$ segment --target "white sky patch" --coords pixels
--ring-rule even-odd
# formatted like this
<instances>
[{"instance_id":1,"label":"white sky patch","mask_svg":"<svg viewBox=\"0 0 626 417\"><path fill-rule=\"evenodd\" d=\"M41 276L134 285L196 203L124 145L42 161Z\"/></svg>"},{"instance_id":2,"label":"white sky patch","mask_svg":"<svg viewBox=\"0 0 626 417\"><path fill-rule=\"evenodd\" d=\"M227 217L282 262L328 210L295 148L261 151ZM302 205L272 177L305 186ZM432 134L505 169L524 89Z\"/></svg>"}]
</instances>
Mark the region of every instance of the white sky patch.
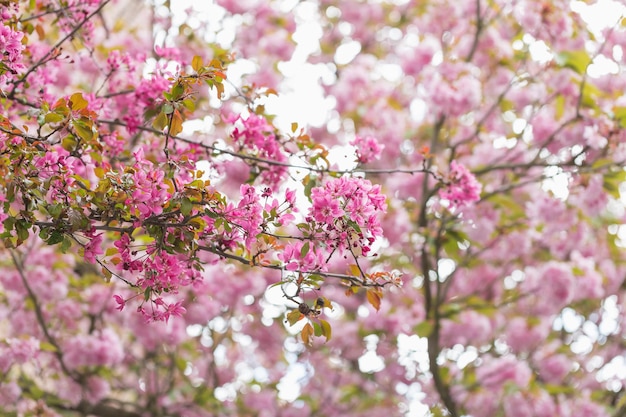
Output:
<instances>
[{"instance_id":1,"label":"white sky patch","mask_svg":"<svg viewBox=\"0 0 626 417\"><path fill-rule=\"evenodd\" d=\"M545 191L549 191L553 193L555 197L562 200L566 200L569 195L569 191L568 187L569 181L569 175L565 173L558 167L554 166L550 166L545 168L544 172L547 178L542 182L542 187Z\"/></svg>"},{"instance_id":2,"label":"white sky patch","mask_svg":"<svg viewBox=\"0 0 626 417\"><path fill-rule=\"evenodd\" d=\"M339 65L345 65L349 63L360 53L361 49L361 44L356 41L348 41L348 42L341 44L337 49L334 56L334 61Z\"/></svg>"},{"instance_id":3,"label":"white sky patch","mask_svg":"<svg viewBox=\"0 0 626 417\"><path fill-rule=\"evenodd\" d=\"M614 0L598 0L595 4L589 5L582 1L572 1L571 6L572 10L578 13L594 34L599 34L604 28L616 26L620 20L626 16L626 5L622 2Z\"/></svg>"}]
</instances>

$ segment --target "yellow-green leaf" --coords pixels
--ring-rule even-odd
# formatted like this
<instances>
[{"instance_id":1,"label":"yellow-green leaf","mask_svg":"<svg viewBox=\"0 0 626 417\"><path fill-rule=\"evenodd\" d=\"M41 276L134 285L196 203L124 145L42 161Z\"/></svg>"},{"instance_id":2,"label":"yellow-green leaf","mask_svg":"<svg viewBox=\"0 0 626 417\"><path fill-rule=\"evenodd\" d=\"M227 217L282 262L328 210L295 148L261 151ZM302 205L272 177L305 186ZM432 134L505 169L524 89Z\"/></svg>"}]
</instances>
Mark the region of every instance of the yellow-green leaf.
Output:
<instances>
[{"instance_id":1,"label":"yellow-green leaf","mask_svg":"<svg viewBox=\"0 0 626 417\"><path fill-rule=\"evenodd\" d=\"M70 98L70 108L74 111L79 111L86 108L88 105L88 103L84 98L81 93L74 93Z\"/></svg>"},{"instance_id":2,"label":"yellow-green leaf","mask_svg":"<svg viewBox=\"0 0 626 417\"><path fill-rule=\"evenodd\" d=\"M616 106L617 107L613 107L613 111L614 117L619 123L622 128L626 127L626 107L622 107Z\"/></svg>"},{"instance_id":3,"label":"yellow-green leaf","mask_svg":"<svg viewBox=\"0 0 626 417\"><path fill-rule=\"evenodd\" d=\"M118 248L116 247L110 247L106 249L105 256L109 257L118 253Z\"/></svg>"},{"instance_id":4,"label":"yellow-green leaf","mask_svg":"<svg viewBox=\"0 0 626 417\"><path fill-rule=\"evenodd\" d=\"M153 122L152 126L156 129L161 131L166 127L168 123L168 119L166 114L164 112L160 112L157 116Z\"/></svg>"},{"instance_id":5,"label":"yellow-green leaf","mask_svg":"<svg viewBox=\"0 0 626 417\"><path fill-rule=\"evenodd\" d=\"M61 144L63 148L64 149L69 152L73 152L76 148L77 144L76 138L74 136L68 135L62 139Z\"/></svg>"},{"instance_id":6,"label":"yellow-green leaf","mask_svg":"<svg viewBox=\"0 0 626 417\"><path fill-rule=\"evenodd\" d=\"M332 335L332 330L330 324L326 321L324 320L320 320L320 324L322 332L322 335L325 336L327 342L331 339Z\"/></svg>"},{"instance_id":7,"label":"yellow-green leaf","mask_svg":"<svg viewBox=\"0 0 626 417\"><path fill-rule=\"evenodd\" d=\"M295 309L287 314L287 320L291 327L292 326L296 323L302 318L304 317L301 312L297 309Z\"/></svg>"},{"instance_id":8,"label":"yellow-green leaf","mask_svg":"<svg viewBox=\"0 0 626 417\"><path fill-rule=\"evenodd\" d=\"M48 342L43 341L42 343L41 341L39 347L41 351L52 352L56 352L58 349L52 344Z\"/></svg>"},{"instance_id":9,"label":"yellow-green leaf","mask_svg":"<svg viewBox=\"0 0 626 417\"><path fill-rule=\"evenodd\" d=\"M188 216L191 212L193 208L193 203L186 197L181 200L180 206L180 210L181 212L184 216Z\"/></svg>"},{"instance_id":10,"label":"yellow-green leaf","mask_svg":"<svg viewBox=\"0 0 626 417\"><path fill-rule=\"evenodd\" d=\"M49 113L45 115L44 119L45 123L57 123L63 121L66 117L62 115L57 113Z\"/></svg>"},{"instance_id":11,"label":"yellow-green leaf","mask_svg":"<svg viewBox=\"0 0 626 417\"><path fill-rule=\"evenodd\" d=\"M588 66L591 62L591 59L586 51L582 50L575 51L566 51L556 54L555 60L558 66L569 68L581 75L585 73Z\"/></svg>"},{"instance_id":12,"label":"yellow-green leaf","mask_svg":"<svg viewBox=\"0 0 626 417\"><path fill-rule=\"evenodd\" d=\"M422 322L413 328L414 332L420 337L429 337L433 329L433 323L429 321L422 321Z\"/></svg>"},{"instance_id":13,"label":"yellow-green leaf","mask_svg":"<svg viewBox=\"0 0 626 417\"><path fill-rule=\"evenodd\" d=\"M203 63L203 61L201 57L199 56L194 56L192 60L191 65L194 70L194 71L198 72L201 67L202 69Z\"/></svg>"},{"instance_id":14,"label":"yellow-green leaf","mask_svg":"<svg viewBox=\"0 0 626 417\"><path fill-rule=\"evenodd\" d=\"M81 138L86 141L88 141L92 139L94 135L92 128L88 126L81 122L76 121L73 124L75 130L77 135Z\"/></svg>"}]
</instances>

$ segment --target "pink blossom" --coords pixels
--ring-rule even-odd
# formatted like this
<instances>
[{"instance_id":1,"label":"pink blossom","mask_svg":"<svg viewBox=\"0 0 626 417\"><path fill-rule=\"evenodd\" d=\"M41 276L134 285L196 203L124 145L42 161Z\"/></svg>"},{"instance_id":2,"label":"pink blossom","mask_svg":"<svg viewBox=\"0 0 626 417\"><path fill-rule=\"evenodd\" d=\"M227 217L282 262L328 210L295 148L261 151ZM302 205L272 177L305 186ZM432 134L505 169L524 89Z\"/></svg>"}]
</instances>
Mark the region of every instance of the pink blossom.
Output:
<instances>
[{"instance_id":1,"label":"pink blossom","mask_svg":"<svg viewBox=\"0 0 626 417\"><path fill-rule=\"evenodd\" d=\"M121 311L124 309L125 305L125 301L123 297L117 294L113 296L113 297L115 301L118 305L116 308L117 310Z\"/></svg>"},{"instance_id":2,"label":"pink blossom","mask_svg":"<svg viewBox=\"0 0 626 417\"><path fill-rule=\"evenodd\" d=\"M175 303L171 303L167 305L165 321L167 323L169 319L170 316L174 316L181 317L185 314L186 310L182 305L182 301L179 301Z\"/></svg>"},{"instance_id":3,"label":"pink blossom","mask_svg":"<svg viewBox=\"0 0 626 417\"><path fill-rule=\"evenodd\" d=\"M563 354L557 354L548 356L540 360L538 366L540 376L545 382L555 384L560 384L572 368L572 361Z\"/></svg>"},{"instance_id":4,"label":"pink blossom","mask_svg":"<svg viewBox=\"0 0 626 417\"><path fill-rule=\"evenodd\" d=\"M343 252L349 244L352 250L358 255L368 255L376 238L383 235L378 216L386 210L385 196L380 192L380 187L372 185L369 181L358 178L342 177L326 182L323 187L316 187L311 190L311 198L313 205L309 211L308 220L316 222L315 229L318 237L325 240L329 252L336 248Z\"/></svg>"},{"instance_id":5,"label":"pink blossom","mask_svg":"<svg viewBox=\"0 0 626 417\"><path fill-rule=\"evenodd\" d=\"M542 342L546 338L550 331L551 323L547 320L543 320L539 323L535 323L531 324L532 321L522 317L514 317L506 322L504 329L504 339L511 348L513 352L518 353L532 350Z\"/></svg>"},{"instance_id":6,"label":"pink blossom","mask_svg":"<svg viewBox=\"0 0 626 417\"><path fill-rule=\"evenodd\" d=\"M313 202L312 214L315 219L319 222L330 224L334 223L335 220L343 216L344 212L339 205L339 201L331 195L323 193L322 189L316 188L311 191L311 198Z\"/></svg>"},{"instance_id":7,"label":"pink blossom","mask_svg":"<svg viewBox=\"0 0 626 417\"><path fill-rule=\"evenodd\" d=\"M485 357L484 362L476 371L476 376L479 382L487 389L499 389L507 382L511 382L520 387L526 387L530 381L532 373L525 362L519 361L513 356L509 355L497 358Z\"/></svg>"},{"instance_id":8,"label":"pink blossom","mask_svg":"<svg viewBox=\"0 0 626 417\"><path fill-rule=\"evenodd\" d=\"M430 68L425 77L426 81L423 85L425 89L425 99L429 101L436 113L457 116L467 113L476 108L482 100L482 87L477 78L471 73L479 70L472 65L455 62L443 61L445 62L435 68Z\"/></svg>"},{"instance_id":9,"label":"pink blossom","mask_svg":"<svg viewBox=\"0 0 626 417\"><path fill-rule=\"evenodd\" d=\"M78 335L67 340L63 345L64 358L66 362L71 369L77 369L82 367L99 366L112 366L120 363L124 356L123 347L118 335L112 330L107 328L93 334Z\"/></svg>"},{"instance_id":10,"label":"pink blossom","mask_svg":"<svg viewBox=\"0 0 626 417\"><path fill-rule=\"evenodd\" d=\"M86 385L86 389L84 390L85 398L88 402L92 404L96 404L108 396L111 390L110 384L103 378L95 376L92 376L87 379Z\"/></svg>"},{"instance_id":11,"label":"pink blossom","mask_svg":"<svg viewBox=\"0 0 626 417\"><path fill-rule=\"evenodd\" d=\"M526 268L526 278L520 287L531 296L528 302L538 314L555 314L573 300L576 281L569 266L563 263L552 261L543 265L540 269L534 268Z\"/></svg>"},{"instance_id":12,"label":"pink blossom","mask_svg":"<svg viewBox=\"0 0 626 417\"><path fill-rule=\"evenodd\" d=\"M317 250L315 246L309 242L304 242L299 240L294 242L286 244L284 248L277 256L284 264L286 270L291 271L301 270L308 271L312 271L324 269L324 259L322 251ZM308 250L303 250L304 245L308 245Z\"/></svg>"},{"instance_id":13,"label":"pink blossom","mask_svg":"<svg viewBox=\"0 0 626 417\"><path fill-rule=\"evenodd\" d=\"M448 181L439 192L440 197L448 201L451 208L458 209L479 200L482 186L476 179L474 175L464 166L456 161L452 161L450 165L450 171L447 177Z\"/></svg>"},{"instance_id":14,"label":"pink blossom","mask_svg":"<svg viewBox=\"0 0 626 417\"><path fill-rule=\"evenodd\" d=\"M283 162L287 161L287 156L274 132L274 128L270 125L266 119L255 114L250 114L247 118L231 116L227 118L228 122L236 124L231 134L237 146L239 151L250 152L253 156L279 162ZM286 167L279 165L268 165L260 174L263 184L274 188L278 188L278 186L287 173Z\"/></svg>"},{"instance_id":15,"label":"pink blossom","mask_svg":"<svg viewBox=\"0 0 626 417\"><path fill-rule=\"evenodd\" d=\"M441 339L443 344L450 347L456 344L461 344L466 345L471 344L477 346L483 343L488 343L492 336L492 325L487 317L471 310L467 310L460 313L455 320L445 320L442 322Z\"/></svg>"},{"instance_id":16,"label":"pink blossom","mask_svg":"<svg viewBox=\"0 0 626 417\"><path fill-rule=\"evenodd\" d=\"M103 235L102 233L95 233L95 229L91 229L89 232L85 232L85 236L89 239L84 246L84 259L90 263L95 264L97 260L96 256L104 254L104 250L102 249Z\"/></svg>"},{"instance_id":17,"label":"pink blossom","mask_svg":"<svg viewBox=\"0 0 626 417\"><path fill-rule=\"evenodd\" d=\"M9 382L4 382L0 383L0 404L13 404L21 398L22 394L22 390L16 382L12 381L7 381Z\"/></svg>"},{"instance_id":18,"label":"pink blossom","mask_svg":"<svg viewBox=\"0 0 626 417\"><path fill-rule=\"evenodd\" d=\"M430 64L431 61L436 52L440 49L438 42L434 38L429 36L421 41L419 44L408 53L402 55L402 67L405 73L409 75L418 75L426 65Z\"/></svg>"},{"instance_id":19,"label":"pink blossom","mask_svg":"<svg viewBox=\"0 0 626 417\"><path fill-rule=\"evenodd\" d=\"M381 153L385 146L380 144L375 138L371 136L367 136L363 137L357 135L355 139L348 143L356 148L357 160L359 163L364 164L380 159Z\"/></svg>"},{"instance_id":20,"label":"pink blossom","mask_svg":"<svg viewBox=\"0 0 626 417\"><path fill-rule=\"evenodd\" d=\"M507 397L505 401L503 401L506 417L535 417L533 407L531 402L523 392L517 392L512 395Z\"/></svg>"},{"instance_id":21,"label":"pink blossom","mask_svg":"<svg viewBox=\"0 0 626 417\"><path fill-rule=\"evenodd\" d=\"M604 187L604 179L602 174L595 174L589 178L585 187L581 187L578 191L571 196L570 201L576 206L582 209L584 213L590 216L597 216L602 213L609 201L608 195Z\"/></svg>"},{"instance_id":22,"label":"pink blossom","mask_svg":"<svg viewBox=\"0 0 626 417\"><path fill-rule=\"evenodd\" d=\"M40 349L40 340L30 337L26 339L9 338L6 341L9 347L9 353L14 361L20 364L26 363L32 359L36 356Z\"/></svg>"},{"instance_id":23,"label":"pink blossom","mask_svg":"<svg viewBox=\"0 0 626 417\"><path fill-rule=\"evenodd\" d=\"M22 32L14 31L9 27L2 24L0 27L0 50L3 51L2 60L0 63L0 84L10 77L6 75L7 70L13 74L22 71L25 67L21 60L24 47L21 41L24 35Z\"/></svg>"}]
</instances>

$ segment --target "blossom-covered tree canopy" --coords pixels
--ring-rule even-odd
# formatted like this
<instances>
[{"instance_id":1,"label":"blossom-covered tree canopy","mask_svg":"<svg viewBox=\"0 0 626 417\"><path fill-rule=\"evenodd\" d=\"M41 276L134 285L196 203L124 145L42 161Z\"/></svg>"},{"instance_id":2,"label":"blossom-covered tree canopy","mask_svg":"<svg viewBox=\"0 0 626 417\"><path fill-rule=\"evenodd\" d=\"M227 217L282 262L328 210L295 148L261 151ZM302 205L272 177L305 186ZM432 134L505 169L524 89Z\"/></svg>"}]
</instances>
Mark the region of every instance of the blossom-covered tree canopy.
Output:
<instances>
[{"instance_id":1,"label":"blossom-covered tree canopy","mask_svg":"<svg viewBox=\"0 0 626 417\"><path fill-rule=\"evenodd\" d=\"M225 416L259 417L332 416L613 417L625 416L626 204L626 7L616 1L532 0L205 0L0 0L0 416L198 417Z\"/></svg>"}]
</instances>

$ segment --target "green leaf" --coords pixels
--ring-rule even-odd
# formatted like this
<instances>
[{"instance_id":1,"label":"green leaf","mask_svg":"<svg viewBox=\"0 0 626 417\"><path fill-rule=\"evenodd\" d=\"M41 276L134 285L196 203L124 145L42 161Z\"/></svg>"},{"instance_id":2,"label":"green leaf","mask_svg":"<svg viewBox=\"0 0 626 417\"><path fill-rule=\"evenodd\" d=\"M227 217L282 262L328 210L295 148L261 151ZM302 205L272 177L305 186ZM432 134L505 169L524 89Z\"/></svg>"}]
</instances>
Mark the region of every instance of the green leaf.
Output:
<instances>
[{"instance_id":1,"label":"green leaf","mask_svg":"<svg viewBox=\"0 0 626 417\"><path fill-rule=\"evenodd\" d=\"M163 105L162 112L167 115L172 114L174 111L174 107L172 104L168 103L167 103Z\"/></svg>"},{"instance_id":2,"label":"green leaf","mask_svg":"<svg viewBox=\"0 0 626 417\"><path fill-rule=\"evenodd\" d=\"M433 328L434 327L432 322L428 321L422 321L422 322L414 327L413 330L417 336L422 337L429 337L432 332Z\"/></svg>"},{"instance_id":3,"label":"green leaf","mask_svg":"<svg viewBox=\"0 0 626 417\"><path fill-rule=\"evenodd\" d=\"M304 179L309 178L308 181L305 186L304 191L305 196L310 200L311 192L312 188L315 186L316 182L314 179L308 176Z\"/></svg>"},{"instance_id":4,"label":"green leaf","mask_svg":"<svg viewBox=\"0 0 626 417\"><path fill-rule=\"evenodd\" d=\"M184 87L179 83L172 88L171 95L171 101L177 101L183 95L184 91Z\"/></svg>"},{"instance_id":5,"label":"green leaf","mask_svg":"<svg viewBox=\"0 0 626 417\"><path fill-rule=\"evenodd\" d=\"M22 220L18 220L16 224L15 225L15 229L17 233L17 236L20 241L25 241L27 240L29 236L29 232L28 230L30 226L27 221Z\"/></svg>"},{"instance_id":6,"label":"green leaf","mask_svg":"<svg viewBox=\"0 0 626 417\"><path fill-rule=\"evenodd\" d=\"M191 99L184 99L182 103L184 107L188 110L192 112L194 111L196 106L194 101Z\"/></svg>"},{"instance_id":7,"label":"green leaf","mask_svg":"<svg viewBox=\"0 0 626 417\"><path fill-rule=\"evenodd\" d=\"M184 216L188 216L190 215L193 208L193 203L186 197L181 200L180 206L180 210L181 212Z\"/></svg>"},{"instance_id":8,"label":"green leaf","mask_svg":"<svg viewBox=\"0 0 626 417\"><path fill-rule=\"evenodd\" d=\"M302 247L300 251L300 256L302 259L308 254L310 249L310 245L308 241L302 246Z\"/></svg>"},{"instance_id":9,"label":"green leaf","mask_svg":"<svg viewBox=\"0 0 626 417\"><path fill-rule=\"evenodd\" d=\"M61 204L57 203L57 204L48 205L47 210L53 218L57 219L59 218L63 211L63 207Z\"/></svg>"},{"instance_id":10,"label":"green leaf","mask_svg":"<svg viewBox=\"0 0 626 417\"><path fill-rule=\"evenodd\" d=\"M626 128L626 107L616 106L617 107L613 107L613 113L614 117L619 123L622 128Z\"/></svg>"},{"instance_id":11,"label":"green leaf","mask_svg":"<svg viewBox=\"0 0 626 417\"><path fill-rule=\"evenodd\" d=\"M53 231L46 242L49 245L54 245L59 243L63 241L64 239L64 234L58 231Z\"/></svg>"},{"instance_id":12,"label":"green leaf","mask_svg":"<svg viewBox=\"0 0 626 417\"><path fill-rule=\"evenodd\" d=\"M287 320L291 327L292 326L304 317L301 312L297 309L296 309L294 310L293 310L287 314Z\"/></svg>"},{"instance_id":13,"label":"green leaf","mask_svg":"<svg viewBox=\"0 0 626 417\"><path fill-rule=\"evenodd\" d=\"M78 142L77 141L75 137L71 135L67 135L67 136L63 138L61 142L61 146L67 151L69 152L73 152L76 148Z\"/></svg>"},{"instance_id":14,"label":"green leaf","mask_svg":"<svg viewBox=\"0 0 626 417\"><path fill-rule=\"evenodd\" d=\"M69 238L70 237L64 236L62 243L61 241L60 249L62 253L67 253L68 249L71 248L72 244L72 240Z\"/></svg>"},{"instance_id":15,"label":"green leaf","mask_svg":"<svg viewBox=\"0 0 626 417\"><path fill-rule=\"evenodd\" d=\"M326 342L327 342L331 339L332 335L332 330L330 325L327 321L323 320L320 320L320 324L322 332L322 335L326 338Z\"/></svg>"},{"instance_id":16,"label":"green leaf","mask_svg":"<svg viewBox=\"0 0 626 417\"><path fill-rule=\"evenodd\" d=\"M88 106L88 102L84 98L82 94L80 93L74 93L70 98L70 108L74 111L79 111L86 108Z\"/></svg>"},{"instance_id":17,"label":"green leaf","mask_svg":"<svg viewBox=\"0 0 626 417\"><path fill-rule=\"evenodd\" d=\"M168 119L166 114L162 111L158 115L153 122L152 125L155 129L159 130L163 130L168 124Z\"/></svg>"},{"instance_id":18,"label":"green leaf","mask_svg":"<svg viewBox=\"0 0 626 417\"><path fill-rule=\"evenodd\" d=\"M187 361L183 358L179 356L175 358L175 364L177 368L180 372L184 372L186 370L187 366Z\"/></svg>"},{"instance_id":19,"label":"green leaf","mask_svg":"<svg viewBox=\"0 0 626 417\"><path fill-rule=\"evenodd\" d=\"M360 227L355 221L348 219L347 222L348 225L352 228L358 233L361 233L361 231Z\"/></svg>"},{"instance_id":20,"label":"green leaf","mask_svg":"<svg viewBox=\"0 0 626 417\"><path fill-rule=\"evenodd\" d=\"M58 349L52 344L48 342L42 341L39 346L41 351L52 352L57 352Z\"/></svg>"},{"instance_id":21,"label":"green leaf","mask_svg":"<svg viewBox=\"0 0 626 417\"><path fill-rule=\"evenodd\" d=\"M569 68L582 75L585 73L587 68L592 61L586 51L582 50L575 51L566 51L556 54L555 58L555 62L560 66L565 68Z\"/></svg>"},{"instance_id":22,"label":"green leaf","mask_svg":"<svg viewBox=\"0 0 626 417\"><path fill-rule=\"evenodd\" d=\"M45 123L57 123L63 121L65 118L65 116L57 113L49 113L45 115L44 120Z\"/></svg>"},{"instance_id":23,"label":"green leaf","mask_svg":"<svg viewBox=\"0 0 626 417\"><path fill-rule=\"evenodd\" d=\"M318 323L314 322L313 321L314 334L317 338L318 337L322 336L322 329L320 325Z\"/></svg>"},{"instance_id":24,"label":"green leaf","mask_svg":"<svg viewBox=\"0 0 626 417\"><path fill-rule=\"evenodd\" d=\"M119 253L119 252L118 248L113 246L106 249L105 254L106 257L109 257Z\"/></svg>"},{"instance_id":25,"label":"green leaf","mask_svg":"<svg viewBox=\"0 0 626 417\"><path fill-rule=\"evenodd\" d=\"M30 383L26 391L27 392L28 392L30 398L34 400L38 400L42 398L44 395L44 391L40 388L33 382L31 385Z\"/></svg>"},{"instance_id":26,"label":"green leaf","mask_svg":"<svg viewBox=\"0 0 626 417\"><path fill-rule=\"evenodd\" d=\"M191 65L194 70L194 71L198 72L203 65L203 61L201 57L196 55L197 56L194 56L192 60Z\"/></svg>"}]
</instances>

